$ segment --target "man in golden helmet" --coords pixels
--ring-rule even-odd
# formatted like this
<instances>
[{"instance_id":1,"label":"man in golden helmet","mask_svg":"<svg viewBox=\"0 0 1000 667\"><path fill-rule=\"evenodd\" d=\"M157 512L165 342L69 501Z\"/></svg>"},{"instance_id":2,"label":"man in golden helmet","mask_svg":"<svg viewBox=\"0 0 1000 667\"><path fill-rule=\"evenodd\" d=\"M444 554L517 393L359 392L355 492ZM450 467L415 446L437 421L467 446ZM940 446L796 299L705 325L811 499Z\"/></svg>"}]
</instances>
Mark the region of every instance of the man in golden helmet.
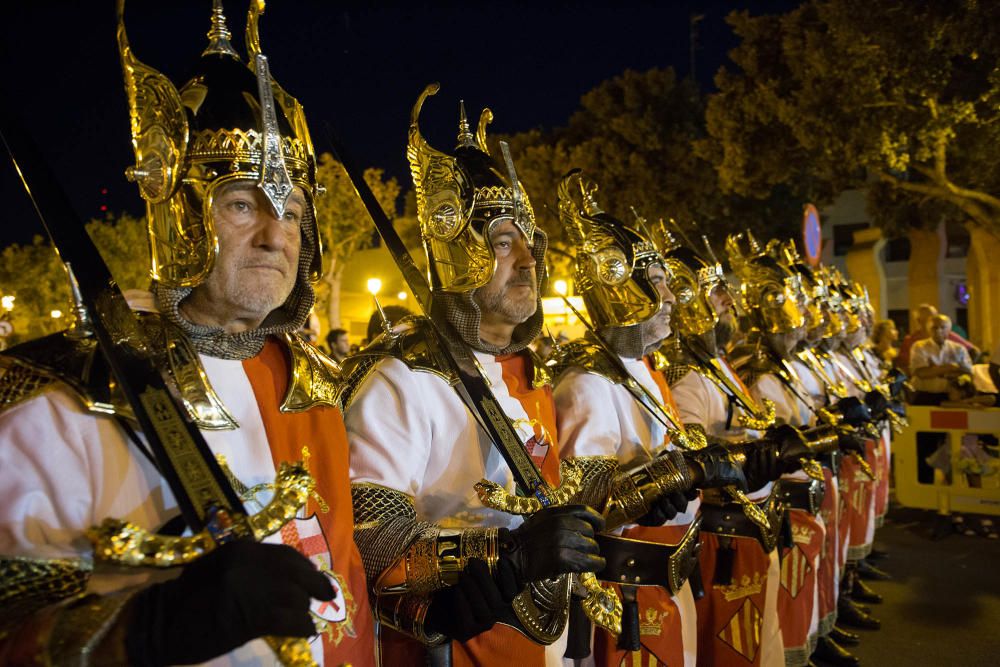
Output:
<instances>
[{"instance_id":1,"label":"man in golden helmet","mask_svg":"<svg viewBox=\"0 0 1000 667\"><path fill-rule=\"evenodd\" d=\"M139 664L274 664L267 636L309 637L297 645L314 664L373 664L374 639L361 558L354 543L345 433L336 365L296 334L314 301L310 278L318 271L320 250L313 205L316 194L315 163L301 106L272 79L257 35L257 21L264 2L252 2L246 38L249 64L237 55L218 1L212 14L209 42L190 80L180 88L134 55L125 30L122 2L119 6L118 41L130 108L136 164L127 171L146 201L153 290L129 294L153 362L160 367L248 512L263 521L255 540L194 547L203 536L177 538L185 528L169 478L192 479L201 464L186 458L170 472L157 467L82 314L70 330L5 351L2 412L0 417L0 558L5 603L0 632L0 662ZM314 492L294 500L277 469L300 460L314 475ZM148 566L175 564L164 572Z\"/></svg>"},{"instance_id":2,"label":"man in golden helmet","mask_svg":"<svg viewBox=\"0 0 1000 667\"><path fill-rule=\"evenodd\" d=\"M565 642L571 573L592 572L604 566L593 535L605 525L600 515L582 505L547 506L525 519L511 514L507 506L484 505L473 486L481 481L501 494L515 492L515 476L497 447L516 448L546 485L559 488L561 476L555 413L547 369L528 347L543 326L540 299L545 283L545 235L535 227L532 209L505 143L496 154L488 149L485 132L491 114L485 111L474 134L461 110L457 146L451 154L433 148L421 132L418 119L425 100L438 91L437 84L425 88L412 112L407 153L416 190L420 230L427 257L433 302L426 316L406 320L344 363L352 385L346 420L350 443L356 532L381 624L380 649L384 664L410 664L424 660L423 653L449 654L455 665L561 665ZM487 418L509 424L511 442L494 444L458 390L459 376L441 350L446 344L473 356L475 369L489 383L491 410Z\"/></svg>"},{"instance_id":3,"label":"man in golden helmet","mask_svg":"<svg viewBox=\"0 0 1000 667\"><path fill-rule=\"evenodd\" d=\"M663 257L650 239L641 218L634 229L601 209L596 199L596 184L577 170L564 177L559 189L559 212L575 254L575 289L584 298L590 333L561 347L556 356L556 402L561 455L590 472L585 478L600 478L613 471L619 484L627 482L640 493L620 493L613 484L609 499L588 498L610 520L612 513L626 516L620 533L600 535L601 553L609 563L599 577L619 584L624 609L621 635L617 638L601 628L594 632L593 655L598 666L635 662L693 666L697 664L696 615L689 576L695 567L698 530L696 511L688 511L689 500L697 497L697 488L745 484L740 469L718 448L705 448L704 441L686 433L655 353L670 331L675 303ZM668 492L655 488L661 481L640 474L663 461L677 460L680 468L701 469L700 480ZM632 503L621 503L620 498L632 498Z\"/></svg>"},{"instance_id":4,"label":"man in golden helmet","mask_svg":"<svg viewBox=\"0 0 1000 667\"><path fill-rule=\"evenodd\" d=\"M725 358L719 336L728 337L735 328L734 301L719 262L707 260L668 233L663 235L663 252L672 276L671 289L678 297L678 314L687 301L689 316L673 319L674 335L663 349L669 362L664 371L686 430L699 432L710 442L724 442L747 456L743 466L750 492L742 497L729 491L707 490L701 494L701 538L700 573L706 594L697 602L699 665L784 665L784 654L777 613L778 560L776 548L781 516L773 482L781 473L785 454L802 449L801 435L783 430L765 431L774 424L774 404L755 399Z\"/></svg>"}]
</instances>

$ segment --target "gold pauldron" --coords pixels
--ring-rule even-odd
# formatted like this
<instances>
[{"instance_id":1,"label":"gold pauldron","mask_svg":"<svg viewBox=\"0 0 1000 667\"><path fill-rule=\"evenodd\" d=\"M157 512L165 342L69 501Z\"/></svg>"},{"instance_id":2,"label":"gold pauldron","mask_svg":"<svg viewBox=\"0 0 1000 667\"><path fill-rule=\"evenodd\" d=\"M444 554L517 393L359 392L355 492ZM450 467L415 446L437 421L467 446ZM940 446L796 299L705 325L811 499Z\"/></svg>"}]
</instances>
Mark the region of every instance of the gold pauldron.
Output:
<instances>
[{"instance_id":1,"label":"gold pauldron","mask_svg":"<svg viewBox=\"0 0 1000 667\"><path fill-rule=\"evenodd\" d=\"M670 493L687 490L692 482L691 474L683 457L679 452L666 452L649 462L620 474L613 484L605 511L606 524L608 529L632 522L648 512L657 498Z\"/></svg>"},{"instance_id":2,"label":"gold pauldron","mask_svg":"<svg viewBox=\"0 0 1000 667\"><path fill-rule=\"evenodd\" d=\"M485 561L491 572L495 571L498 558L498 528L445 529L434 526L427 529L413 541L403 555L406 577L405 589L408 593L425 594L457 583L459 576L467 567L470 559L477 559Z\"/></svg>"},{"instance_id":3,"label":"gold pauldron","mask_svg":"<svg viewBox=\"0 0 1000 667\"><path fill-rule=\"evenodd\" d=\"M87 535L94 544L95 559L120 565L152 567L169 567L187 564L216 547L213 538L206 529L189 537L178 537L155 534L125 521L108 518L99 526L93 527L87 531ZM301 464L284 464L280 466L274 485L274 497L261 511L248 518L254 539L258 541L276 532L296 515L305 504L315 486L315 481Z\"/></svg>"}]
</instances>

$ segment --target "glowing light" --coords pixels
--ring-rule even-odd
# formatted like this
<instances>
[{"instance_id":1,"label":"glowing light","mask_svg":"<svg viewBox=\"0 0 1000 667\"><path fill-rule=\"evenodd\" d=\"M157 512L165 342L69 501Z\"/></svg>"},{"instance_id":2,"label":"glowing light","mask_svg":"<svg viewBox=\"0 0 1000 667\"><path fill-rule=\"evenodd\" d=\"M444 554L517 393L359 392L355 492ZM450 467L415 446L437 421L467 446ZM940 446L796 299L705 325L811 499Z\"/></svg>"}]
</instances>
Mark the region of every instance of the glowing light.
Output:
<instances>
[{"instance_id":1,"label":"glowing light","mask_svg":"<svg viewBox=\"0 0 1000 667\"><path fill-rule=\"evenodd\" d=\"M407 293L404 291L400 291L397 295L397 299L401 301L405 301L407 298Z\"/></svg>"},{"instance_id":2,"label":"glowing light","mask_svg":"<svg viewBox=\"0 0 1000 667\"><path fill-rule=\"evenodd\" d=\"M14 306L14 302L16 298L14 295L3 295L0 299L0 304L4 310L8 311L12 310Z\"/></svg>"},{"instance_id":3,"label":"glowing light","mask_svg":"<svg viewBox=\"0 0 1000 667\"><path fill-rule=\"evenodd\" d=\"M57 309L50 311L50 316L54 319L58 319L62 317L63 315L62 311Z\"/></svg>"},{"instance_id":4,"label":"glowing light","mask_svg":"<svg viewBox=\"0 0 1000 667\"><path fill-rule=\"evenodd\" d=\"M377 295L382 287L382 281L378 278L371 278L367 280L367 290L373 295Z\"/></svg>"},{"instance_id":5,"label":"glowing light","mask_svg":"<svg viewBox=\"0 0 1000 667\"><path fill-rule=\"evenodd\" d=\"M568 285L566 281L561 279L554 281L553 286L555 292L560 295L565 296L568 291Z\"/></svg>"}]
</instances>

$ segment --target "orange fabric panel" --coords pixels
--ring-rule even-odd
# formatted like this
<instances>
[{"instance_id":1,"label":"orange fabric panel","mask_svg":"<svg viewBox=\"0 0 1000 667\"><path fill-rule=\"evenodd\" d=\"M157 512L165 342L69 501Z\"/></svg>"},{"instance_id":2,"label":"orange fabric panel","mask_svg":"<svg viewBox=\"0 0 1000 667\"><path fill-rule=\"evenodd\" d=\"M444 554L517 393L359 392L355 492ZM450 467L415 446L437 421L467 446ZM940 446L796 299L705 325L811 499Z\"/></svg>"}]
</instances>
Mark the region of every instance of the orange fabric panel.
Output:
<instances>
[{"instance_id":1,"label":"orange fabric panel","mask_svg":"<svg viewBox=\"0 0 1000 667\"><path fill-rule=\"evenodd\" d=\"M503 379L511 396L518 400L529 417L541 424L546 435L544 454L540 455L529 450L544 479L553 486L559 486L559 463L557 423L552 388L547 385L532 389L529 378L533 375L533 362L526 350L513 354L497 356L497 360L501 365ZM540 435L536 427L536 436Z\"/></svg>"},{"instance_id":2,"label":"orange fabric panel","mask_svg":"<svg viewBox=\"0 0 1000 667\"><path fill-rule=\"evenodd\" d=\"M283 413L278 409L288 387L290 361L283 345L269 337L260 355L242 362L251 383L270 445L275 468L281 463L304 460L303 447L309 447L308 466L317 483L316 490L329 507L329 512L322 512L315 498L310 499L306 507L305 516L318 518L331 560L330 566L340 581L348 611L346 620L331 624L331 631L323 634L325 662L328 666L349 663L358 666L374 664L374 631L362 561L353 539L353 514L350 492L347 437L342 415L338 409L322 406L298 413Z\"/></svg>"},{"instance_id":3,"label":"orange fabric panel","mask_svg":"<svg viewBox=\"0 0 1000 667\"><path fill-rule=\"evenodd\" d=\"M713 533L701 532L702 548L699 559L699 566L706 593L702 599L696 601L698 624L698 664L722 667L741 667L761 665L761 639L769 558L755 538L732 537L733 557L732 584L728 586L713 584L719 548L719 537Z\"/></svg>"}]
</instances>

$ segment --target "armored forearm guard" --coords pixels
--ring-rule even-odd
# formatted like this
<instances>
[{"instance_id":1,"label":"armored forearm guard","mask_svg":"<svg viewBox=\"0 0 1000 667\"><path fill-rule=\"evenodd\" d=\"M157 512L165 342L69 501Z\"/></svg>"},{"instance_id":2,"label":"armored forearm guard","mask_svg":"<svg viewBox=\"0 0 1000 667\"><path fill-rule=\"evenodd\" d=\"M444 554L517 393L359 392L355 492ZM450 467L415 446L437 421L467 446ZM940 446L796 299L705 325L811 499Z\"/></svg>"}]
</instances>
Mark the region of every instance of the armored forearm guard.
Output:
<instances>
[{"instance_id":1,"label":"armored forearm guard","mask_svg":"<svg viewBox=\"0 0 1000 667\"><path fill-rule=\"evenodd\" d=\"M355 539L362 556L380 621L397 630L430 644L441 642L445 637L427 634L424 630L424 621L434 591L455 584L471 558L483 560L493 572L498 560L498 528L452 529L418 521L412 500L403 493L374 484L352 484L352 498L355 516Z\"/></svg>"},{"instance_id":2,"label":"armored forearm guard","mask_svg":"<svg viewBox=\"0 0 1000 667\"><path fill-rule=\"evenodd\" d=\"M622 470L615 477L603 512L608 529L632 522L650 511L656 499L666 494L685 491L691 487L694 480L685 460L679 451L668 451L650 461L629 470Z\"/></svg>"}]
</instances>

